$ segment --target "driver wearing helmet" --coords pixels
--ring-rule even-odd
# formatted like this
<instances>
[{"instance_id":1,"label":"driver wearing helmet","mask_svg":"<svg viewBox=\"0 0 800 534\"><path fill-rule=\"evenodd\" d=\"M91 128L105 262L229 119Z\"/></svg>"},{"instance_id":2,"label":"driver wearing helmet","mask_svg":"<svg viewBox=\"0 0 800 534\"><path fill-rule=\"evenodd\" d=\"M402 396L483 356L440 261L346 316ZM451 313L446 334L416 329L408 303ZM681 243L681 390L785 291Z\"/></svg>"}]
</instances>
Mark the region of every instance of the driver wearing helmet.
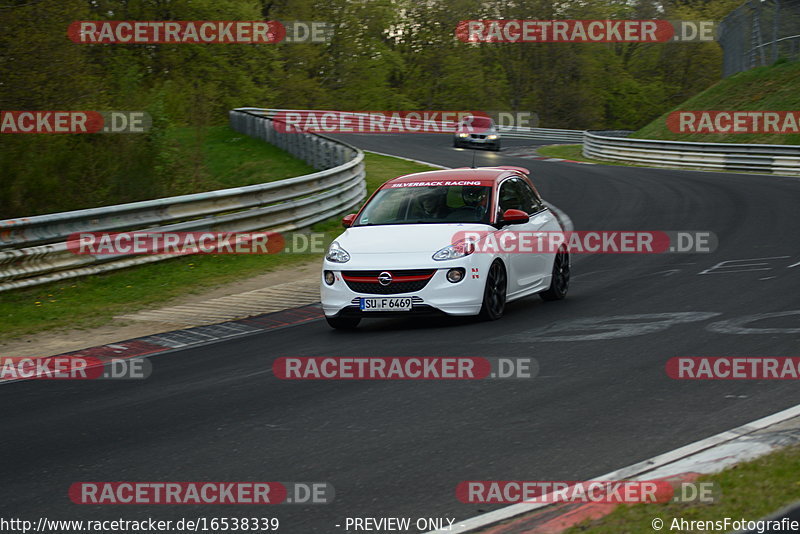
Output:
<instances>
[{"instance_id":1,"label":"driver wearing helmet","mask_svg":"<svg viewBox=\"0 0 800 534\"><path fill-rule=\"evenodd\" d=\"M419 197L419 204L421 216L426 219L443 219L449 212L447 205L447 187L443 186L425 187Z\"/></svg>"},{"instance_id":2,"label":"driver wearing helmet","mask_svg":"<svg viewBox=\"0 0 800 534\"><path fill-rule=\"evenodd\" d=\"M477 220L483 220L488 210L489 202L489 192L491 188L483 186L464 186L462 189L462 198L465 205L474 208Z\"/></svg>"}]
</instances>

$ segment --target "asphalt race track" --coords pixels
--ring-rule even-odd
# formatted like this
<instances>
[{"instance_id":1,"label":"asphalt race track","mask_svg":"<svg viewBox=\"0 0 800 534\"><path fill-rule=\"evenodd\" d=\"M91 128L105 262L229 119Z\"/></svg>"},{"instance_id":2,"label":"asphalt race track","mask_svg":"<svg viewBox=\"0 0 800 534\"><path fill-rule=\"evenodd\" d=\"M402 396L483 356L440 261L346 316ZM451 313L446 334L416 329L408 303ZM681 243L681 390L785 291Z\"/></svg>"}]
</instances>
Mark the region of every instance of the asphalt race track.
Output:
<instances>
[{"instance_id":1,"label":"asphalt race track","mask_svg":"<svg viewBox=\"0 0 800 534\"><path fill-rule=\"evenodd\" d=\"M461 504L455 497L455 487L462 480L579 480L606 473L800 403L800 391L793 381L674 381L665 374L665 361L674 356L800 356L800 178L679 171L538 161L504 155L510 147L531 142L505 140L503 153L478 153L477 165L526 165L544 198L570 215L577 230L709 230L719 237L719 248L712 254L588 255L574 258L571 293L565 301L545 303L536 296L511 304L501 322L444 319L364 321L358 332L336 332L320 321L154 357L152 378L141 382L21 382L0 386L2 429L0 436L0 516L61 519L114 519L246 516L281 518L280 533L342 533L345 517L471 517L492 507ZM271 361L281 356L533 356L540 362L540 376L532 381L286 382L272 376ZM66 489L75 481L328 481L336 488L336 501L331 505L258 507L80 506L69 502ZM340 136L365 149L454 166L469 166L472 151L452 149L450 136L422 135L364 136ZM613 326L597 329L613 315Z\"/></svg>"}]
</instances>

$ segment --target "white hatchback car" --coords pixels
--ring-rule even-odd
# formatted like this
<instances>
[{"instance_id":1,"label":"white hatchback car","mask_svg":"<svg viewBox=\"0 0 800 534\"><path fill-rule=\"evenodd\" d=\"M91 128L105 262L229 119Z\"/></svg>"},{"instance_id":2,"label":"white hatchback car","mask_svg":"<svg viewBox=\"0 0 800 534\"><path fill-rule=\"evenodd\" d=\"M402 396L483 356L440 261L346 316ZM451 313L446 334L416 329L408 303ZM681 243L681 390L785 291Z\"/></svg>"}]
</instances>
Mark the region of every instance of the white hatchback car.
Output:
<instances>
[{"instance_id":1,"label":"white hatchback car","mask_svg":"<svg viewBox=\"0 0 800 534\"><path fill-rule=\"evenodd\" d=\"M501 318L506 302L537 293L545 300L563 299L569 287L570 258L566 248L548 252L519 253L504 251L478 251L470 239L458 239L465 233L487 235L504 231L511 225L523 232L564 232L558 217L546 206L528 177L529 170L520 167L457 168L412 174L389 180L376 191L358 213L345 216L342 223L347 229L330 246L324 259L321 283L321 302L328 322L333 328L354 329L362 318L432 313L460 316L479 315L488 320Z\"/></svg>"}]
</instances>

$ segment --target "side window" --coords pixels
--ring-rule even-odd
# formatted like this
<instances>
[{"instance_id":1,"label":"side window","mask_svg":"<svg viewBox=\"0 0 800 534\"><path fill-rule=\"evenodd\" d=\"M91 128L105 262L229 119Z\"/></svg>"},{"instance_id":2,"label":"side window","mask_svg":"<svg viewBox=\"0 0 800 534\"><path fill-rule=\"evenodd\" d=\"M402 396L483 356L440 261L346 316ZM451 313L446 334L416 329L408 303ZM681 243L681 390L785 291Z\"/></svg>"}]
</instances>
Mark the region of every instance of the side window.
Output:
<instances>
[{"instance_id":1,"label":"side window","mask_svg":"<svg viewBox=\"0 0 800 534\"><path fill-rule=\"evenodd\" d=\"M524 198L522 194L522 189L519 180L515 179L508 179L501 186L499 196L499 206L501 213L509 209L515 209L522 210L527 212L527 208L524 203Z\"/></svg>"},{"instance_id":2,"label":"side window","mask_svg":"<svg viewBox=\"0 0 800 534\"><path fill-rule=\"evenodd\" d=\"M524 181L520 180L519 182L522 192L524 205L526 206L525 211L530 214L540 211L543 207L543 206L539 197L533 189Z\"/></svg>"}]
</instances>

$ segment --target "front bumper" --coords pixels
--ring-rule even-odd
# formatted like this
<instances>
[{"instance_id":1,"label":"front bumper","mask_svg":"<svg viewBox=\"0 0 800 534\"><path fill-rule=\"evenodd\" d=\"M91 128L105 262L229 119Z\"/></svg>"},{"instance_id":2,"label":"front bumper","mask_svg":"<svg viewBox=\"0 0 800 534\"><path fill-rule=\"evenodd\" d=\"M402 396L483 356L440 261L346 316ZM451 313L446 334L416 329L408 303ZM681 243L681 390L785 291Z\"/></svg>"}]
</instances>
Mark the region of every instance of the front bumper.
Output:
<instances>
[{"instance_id":1,"label":"front bumper","mask_svg":"<svg viewBox=\"0 0 800 534\"><path fill-rule=\"evenodd\" d=\"M477 315L480 311L483 299L485 270L472 259L475 255L463 259L447 261L412 265L398 265L387 262L379 267L360 265L355 269L348 264L335 264L324 261L323 272L328 269L334 273L336 279L332 285L325 283L322 273L320 275L322 305L325 315L331 317L346 316L377 317L421 315L442 313L455 316ZM399 269L435 269L433 276L421 290L404 293L375 294L357 292L350 288L342 277L342 271L359 270L378 270L391 272L392 268ZM381 311L360 311L359 302L360 297L372 298L389 297L412 297L412 310L407 312ZM447 270L458 267L466 269L464 279L457 283L451 283L446 278Z\"/></svg>"},{"instance_id":2,"label":"front bumper","mask_svg":"<svg viewBox=\"0 0 800 534\"><path fill-rule=\"evenodd\" d=\"M458 144L474 146L491 147L495 147L499 146L500 142L500 138L492 139L475 137L471 136L465 137L460 137L456 136L455 139Z\"/></svg>"}]
</instances>

